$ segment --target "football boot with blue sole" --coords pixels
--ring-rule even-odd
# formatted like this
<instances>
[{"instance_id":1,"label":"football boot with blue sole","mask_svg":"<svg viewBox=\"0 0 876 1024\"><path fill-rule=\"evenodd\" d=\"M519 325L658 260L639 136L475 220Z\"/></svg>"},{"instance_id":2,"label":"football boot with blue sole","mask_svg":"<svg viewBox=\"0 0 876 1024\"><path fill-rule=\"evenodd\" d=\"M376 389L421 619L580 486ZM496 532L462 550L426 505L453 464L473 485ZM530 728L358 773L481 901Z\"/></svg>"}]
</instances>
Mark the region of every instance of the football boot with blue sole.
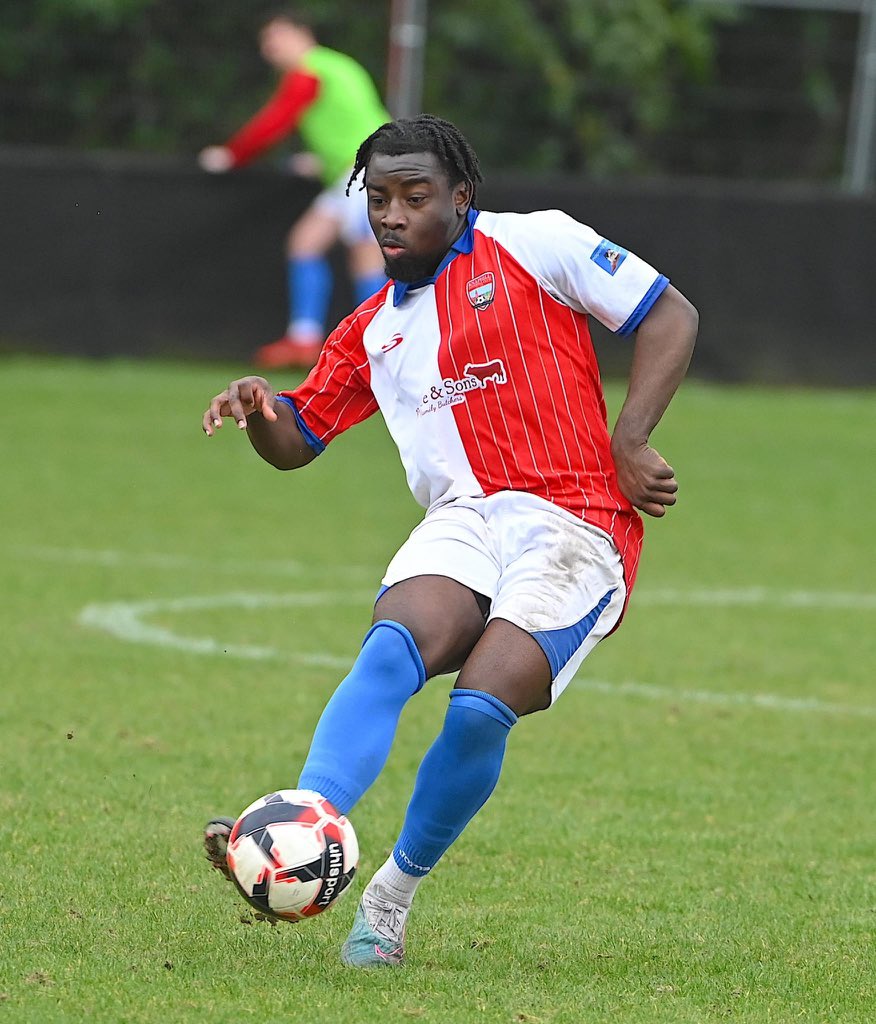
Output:
<instances>
[{"instance_id":1,"label":"football boot with blue sole","mask_svg":"<svg viewBox=\"0 0 876 1024\"><path fill-rule=\"evenodd\" d=\"M366 889L358 906L351 931L341 950L341 960L347 966L359 968L377 968L402 966L405 956L404 938L406 920L409 908L387 900L377 887Z\"/></svg>"}]
</instances>

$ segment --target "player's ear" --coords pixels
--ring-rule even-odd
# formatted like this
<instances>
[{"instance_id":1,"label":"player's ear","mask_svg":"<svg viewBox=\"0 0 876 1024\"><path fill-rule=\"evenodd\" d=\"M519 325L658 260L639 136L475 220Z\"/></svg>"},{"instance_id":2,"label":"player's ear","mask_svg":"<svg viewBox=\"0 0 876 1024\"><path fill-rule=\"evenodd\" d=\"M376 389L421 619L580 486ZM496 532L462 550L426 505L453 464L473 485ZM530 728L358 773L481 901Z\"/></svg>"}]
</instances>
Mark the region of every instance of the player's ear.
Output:
<instances>
[{"instance_id":1,"label":"player's ear","mask_svg":"<svg viewBox=\"0 0 876 1024\"><path fill-rule=\"evenodd\" d=\"M471 183L468 179L464 179L454 186L453 193L454 204L459 215L463 216L467 213L471 204L473 188Z\"/></svg>"}]
</instances>

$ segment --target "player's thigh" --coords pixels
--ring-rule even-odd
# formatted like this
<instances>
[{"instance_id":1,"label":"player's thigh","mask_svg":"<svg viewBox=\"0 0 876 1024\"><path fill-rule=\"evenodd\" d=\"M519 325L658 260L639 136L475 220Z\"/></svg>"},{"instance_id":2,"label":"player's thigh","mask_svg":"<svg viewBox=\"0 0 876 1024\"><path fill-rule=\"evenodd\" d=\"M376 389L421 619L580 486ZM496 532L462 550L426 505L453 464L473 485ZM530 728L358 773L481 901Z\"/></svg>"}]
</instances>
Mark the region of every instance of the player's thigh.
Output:
<instances>
[{"instance_id":1,"label":"player's thigh","mask_svg":"<svg viewBox=\"0 0 876 1024\"><path fill-rule=\"evenodd\" d=\"M375 604L373 622L388 619L403 624L412 635L425 665L428 677L458 670L483 634L489 601L465 585L445 576L435 575L422 575L402 580L385 591Z\"/></svg>"},{"instance_id":2,"label":"player's thigh","mask_svg":"<svg viewBox=\"0 0 876 1024\"><path fill-rule=\"evenodd\" d=\"M548 708L552 700L552 673L550 664L542 648L532 636L517 625L502 619L491 619L482 636L467 659L456 681L456 688L479 690L499 698L519 716L525 715Z\"/></svg>"},{"instance_id":3,"label":"player's thigh","mask_svg":"<svg viewBox=\"0 0 876 1024\"><path fill-rule=\"evenodd\" d=\"M350 252L351 261L362 266L350 266L354 272L369 273L383 268L383 255L375 238L369 217L367 193L354 186L347 195L344 191L334 193L336 200L335 208L342 223L341 230L341 239Z\"/></svg>"},{"instance_id":4,"label":"player's thigh","mask_svg":"<svg viewBox=\"0 0 876 1024\"><path fill-rule=\"evenodd\" d=\"M609 536L537 497L512 493L487 500L487 521L502 553L501 572L492 603L487 631L463 670L467 688L486 689L523 714L546 707L560 695L594 646L616 626L625 602L626 588L620 555ZM501 660L503 643L512 654ZM505 623L494 632L493 624Z\"/></svg>"},{"instance_id":5,"label":"player's thigh","mask_svg":"<svg viewBox=\"0 0 876 1024\"><path fill-rule=\"evenodd\" d=\"M373 235L369 238L349 243L348 248L350 273L355 277L364 277L377 274L384 269L384 261L382 252Z\"/></svg>"},{"instance_id":6,"label":"player's thigh","mask_svg":"<svg viewBox=\"0 0 876 1024\"><path fill-rule=\"evenodd\" d=\"M300 257L323 255L337 241L341 228L341 223L337 215L328 207L315 202L301 215L288 234L287 248L290 255Z\"/></svg>"}]
</instances>

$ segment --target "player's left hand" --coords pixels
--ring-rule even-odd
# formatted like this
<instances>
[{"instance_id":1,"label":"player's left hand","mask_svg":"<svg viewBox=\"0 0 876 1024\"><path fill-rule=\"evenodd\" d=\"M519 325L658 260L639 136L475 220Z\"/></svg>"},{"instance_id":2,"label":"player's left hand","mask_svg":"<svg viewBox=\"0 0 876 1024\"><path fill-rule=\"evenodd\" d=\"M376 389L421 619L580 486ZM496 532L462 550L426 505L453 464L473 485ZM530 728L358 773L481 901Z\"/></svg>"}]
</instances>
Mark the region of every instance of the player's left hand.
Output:
<instances>
[{"instance_id":1,"label":"player's left hand","mask_svg":"<svg viewBox=\"0 0 876 1024\"><path fill-rule=\"evenodd\" d=\"M635 507L652 516L659 517L664 515L667 507L675 504L678 484L673 470L656 450L645 442L634 444L613 444L612 449L620 489Z\"/></svg>"}]
</instances>

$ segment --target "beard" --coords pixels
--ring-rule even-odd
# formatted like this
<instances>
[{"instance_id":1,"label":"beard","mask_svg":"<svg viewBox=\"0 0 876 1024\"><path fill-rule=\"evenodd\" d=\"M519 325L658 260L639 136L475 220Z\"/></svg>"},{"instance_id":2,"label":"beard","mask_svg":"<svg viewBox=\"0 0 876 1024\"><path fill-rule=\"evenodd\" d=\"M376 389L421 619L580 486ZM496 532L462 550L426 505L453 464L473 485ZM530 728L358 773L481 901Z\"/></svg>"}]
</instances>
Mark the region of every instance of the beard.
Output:
<instances>
[{"instance_id":1,"label":"beard","mask_svg":"<svg viewBox=\"0 0 876 1024\"><path fill-rule=\"evenodd\" d=\"M433 276L441 259L430 256L415 256L404 254L394 258L384 257L384 268L387 276L401 283L413 283Z\"/></svg>"}]
</instances>

